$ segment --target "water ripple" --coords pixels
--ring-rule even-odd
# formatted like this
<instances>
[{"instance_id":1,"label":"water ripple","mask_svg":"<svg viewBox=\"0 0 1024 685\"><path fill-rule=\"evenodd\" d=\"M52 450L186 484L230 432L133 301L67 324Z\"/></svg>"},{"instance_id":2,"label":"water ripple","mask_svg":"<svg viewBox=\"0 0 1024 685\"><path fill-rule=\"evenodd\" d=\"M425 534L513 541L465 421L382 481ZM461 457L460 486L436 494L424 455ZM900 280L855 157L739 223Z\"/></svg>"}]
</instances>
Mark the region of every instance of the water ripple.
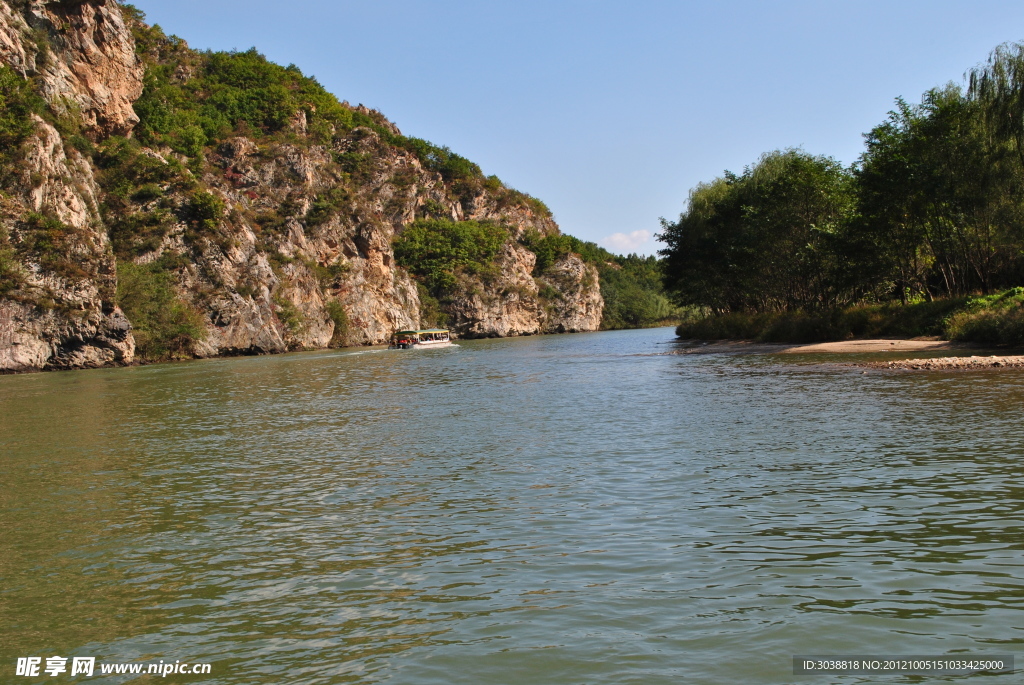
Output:
<instances>
[{"instance_id":1,"label":"water ripple","mask_svg":"<svg viewBox=\"0 0 1024 685\"><path fill-rule=\"evenodd\" d=\"M94 655L105 661L177 659L214 662L214 683L559 683L792 682L791 656L798 653L1010 653L1024 640L1024 485L1019 408L1024 397L1024 374L863 374L823 365L820 358L671 354L670 331L660 330L470 342L430 352L321 352L80 373L0 378L0 447L6 454L0 519L10 553L0 562L5 659L32 654Z\"/></svg>"}]
</instances>

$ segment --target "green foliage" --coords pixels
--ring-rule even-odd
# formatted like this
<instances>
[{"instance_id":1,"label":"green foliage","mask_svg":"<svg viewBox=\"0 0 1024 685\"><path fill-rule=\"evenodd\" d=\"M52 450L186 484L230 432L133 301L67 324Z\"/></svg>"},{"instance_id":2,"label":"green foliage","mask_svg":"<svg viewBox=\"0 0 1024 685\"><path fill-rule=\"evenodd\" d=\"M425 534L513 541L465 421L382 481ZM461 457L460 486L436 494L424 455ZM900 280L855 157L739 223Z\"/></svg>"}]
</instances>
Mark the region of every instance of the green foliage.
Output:
<instances>
[{"instance_id":1,"label":"green foliage","mask_svg":"<svg viewBox=\"0 0 1024 685\"><path fill-rule=\"evenodd\" d=\"M326 303L325 308L331 320L334 322L335 326L331 339L328 346L332 348L343 347L347 340L350 323L346 312L341 303L336 300L331 300Z\"/></svg>"},{"instance_id":2,"label":"green foliage","mask_svg":"<svg viewBox=\"0 0 1024 685\"><path fill-rule=\"evenodd\" d=\"M445 218L450 216L450 211L445 208L441 203L431 199L426 199L421 209L421 213L428 218Z\"/></svg>"},{"instance_id":3,"label":"green foliage","mask_svg":"<svg viewBox=\"0 0 1024 685\"><path fill-rule=\"evenodd\" d=\"M972 100L980 106L988 129L998 138L1012 143L1020 160L1024 161L1024 44L1007 43L997 47L990 55L985 65L976 67L969 72L969 94Z\"/></svg>"},{"instance_id":4,"label":"green foliage","mask_svg":"<svg viewBox=\"0 0 1024 685\"><path fill-rule=\"evenodd\" d=\"M350 270L348 265L337 261L325 266L315 261L311 260L304 263L307 267L314 275L322 288L328 288L336 285L341 278Z\"/></svg>"},{"instance_id":5,"label":"green foliage","mask_svg":"<svg viewBox=\"0 0 1024 685\"><path fill-rule=\"evenodd\" d=\"M306 115L308 135L313 143L330 144L335 138L361 126L374 131L387 144L413 152L427 169L439 173L447 183L484 183L480 167L445 147L394 133L379 114L356 110L339 102L314 79L303 75L295 65L284 67L270 62L254 49L243 52L213 52L199 53L188 50L180 39L165 36L159 27L146 27L136 9L127 9L139 52L146 65L143 94L133 106L140 119L135 135L145 146L165 146L199 160L205 148L239 131L256 138L280 134L301 111ZM335 155L339 166L357 180L364 180L372 169L374 159L365 153L348 152Z\"/></svg>"},{"instance_id":6,"label":"green foliage","mask_svg":"<svg viewBox=\"0 0 1024 685\"><path fill-rule=\"evenodd\" d=\"M6 230L0 227L0 297L6 296L25 283L25 274L15 251L11 246Z\"/></svg>"},{"instance_id":7,"label":"green foliage","mask_svg":"<svg viewBox=\"0 0 1024 685\"><path fill-rule=\"evenodd\" d=\"M877 284L892 283L888 296L901 298L934 294L960 296L978 291L987 292L1019 282L1024 244L1024 193L1021 188L1024 167L1012 152L1013 145L986 124L985 105L965 97L957 86L927 91L920 105L912 106L900 100L886 122L871 131L857 176L859 193L858 254L851 255L851 269L871 276Z\"/></svg>"},{"instance_id":8,"label":"green foliage","mask_svg":"<svg viewBox=\"0 0 1024 685\"><path fill-rule=\"evenodd\" d=\"M197 185L189 172L174 158L165 162L145 152L137 140L118 137L108 138L98 149L94 159L100 171L97 179L106 193L102 210L116 257L123 259L130 259L159 248L162 239L171 229L176 220L171 208L163 199L169 192L189 190ZM155 208L149 204L160 200Z\"/></svg>"},{"instance_id":9,"label":"green foliage","mask_svg":"<svg viewBox=\"0 0 1024 685\"><path fill-rule=\"evenodd\" d=\"M108 231L115 255L121 259L130 259L155 250L160 246L162 240L169 232L173 224L173 216L166 210L159 209L152 211L138 212L108 217Z\"/></svg>"},{"instance_id":10,"label":"green foliage","mask_svg":"<svg viewBox=\"0 0 1024 685\"><path fill-rule=\"evenodd\" d=\"M440 174L444 180L450 183L468 179L483 179L483 175L478 165L455 153L445 146L439 146L419 138L389 135L387 141L396 146L410 151L416 154L425 167Z\"/></svg>"},{"instance_id":11,"label":"green foliage","mask_svg":"<svg viewBox=\"0 0 1024 685\"><path fill-rule=\"evenodd\" d=\"M211 232L216 229L224 218L226 207L224 200L215 194L205 191L197 191L189 197L188 210L189 217L198 227Z\"/></svg>"},{"instance_id":12,"label":"green foliage","mask_svg":"<svg viewBox=\"0 0 1024 685\"><path fill-rule=\"evenodd\" d=\"M6 154L13 152L26 136L32 133L34 126L31 118L31 114L42 114L45 110L45 103L33 90L30 83L6 65L1 65L0 70L0 149Z\"/></svg>"},{"instance_id":13,"label":"green foliage","mask_svg":"<svg viewBox=\"0 0 1024 685\"><path fill-rule=\"evenodd\" d=\"M601 324L603 329L638 328L654 326L679 321L682 311L668 299L661 286L661 270L659 262L655 256L643 257L632 254L624 257L612 256L612 260L599 264L600 289L605 303Z\"/></svg>"},{"instance_id":14,"label":"green foliage","mask_svg":"<svg viewBox=\"0 0 1024 685\"><path fill-rule=\"evenodd\" d=\"M861 305L821 312L768 312L756 313L736 312L685 321L675 331L681 338L710 340L725 339L749 339L767 342L802 343L849 339L857 337L898 337L939 336L947 339L985 344L1018 347L1024 346L1024 288L1019 287L991 295L969 298L953 298L902 305L897 303Z\"/></svg>"},{"instance_id":15,"label":"green foliage","mask_svg":"<svg viewBox=\"0 0 1024 685\"><path fill-rule=\"evenodd\" d=\"M533 273L538 276L543 274L560 259L564 258L567 254L579 251L581 241L571 236L563 234L551 234L543 235L538 231L526 231L522 236L521 241L525 247L535 254L536 260Z\"/></svg>"},{"instance_id":16,"label":"green foliage","mask_svg":"<svg viewBox=\"0 0 1024 685\"><path fill-rule=\"evenodd\" d=\"M970 71L968 92L954 84L928 90L916 106L899 99L886 120L866 134L866 151L850 173L829 160L794 151L768 154L754 167L695 187L686 210L675 223L664 222L665 283L680 304L702 308L714 313L756 314L783 311L793 313L792 319L773 317L770 326L751 315L735 326L771 336L768 328L793 324L796 337L838 335L858 328L830 310L850 312L849 305L943 299L954 301L976 293L992 293L1024 282L1024 43L997 46L986 63ZM1012 309L957 312L944 334L1005 343L1015 338L1018 313ZM711 328L734 325L718 317L698 325ZM900 309L900 319L913 309Z\"/></svg>"},{"instance_id":17,"label":"green foliage","mask_svg":"<svg viewBox=\"0 0 1024 685\"><path fill-rule=\"evenodd\" d=\"M132 324L138 355L142 360L155 361L189 356L196 341L205 339L206 334L203 316L194 308L176 295L174 273L167 268L171 260L139 265L127 260L118 262L117 302Z\"/></svg>"},{"instance_id":18,"label":"green foliage","mask_svg":"<svg viewBox=\"0 0 1024 685\"><path fill-rule=\"evenodd\" d=\"M19 249L37 262L42 268L69 279L78 279L89 278L94 275L88 262L75 255L81 251L83 238L82 231L66 224L55 218L32 212L24 216L18 226L21 237Z\"/></svg>"},{"instance_id":19,"label":"green foliage","mask_svg":"<svg viewBox=\"0 0 1024 685\"><path fill-rule=\"evenodd\" d=\"M993 295L968 299L965 307L948 318L945 328L945 335L951 340L955 340L1020 347L1024 347L1024 288L1019 287Z\"/></svg>"},{"instance_id":20,"label":"green foliage","mask_svg":"<svg viewBox=\"0 0 1024 685\"><path fill-rule=\"evenodd\" d=\"M448 322L448 315L442 308L441 303L437 298L433 296L424 284L417 282L417 287L420 306L419 312L420 316L420 325L425 328L436 327L442 328L447 326Z\"/></svg>"},{"instance_id":21,"label":"green foliage","mask_svg":"<svg viewBox=\"0 0 1024 685\"><path fill-rule=\"evenodd\" d=\"M293 334L298 334L302 332L305 326L305 318L301 311L291 302L282 297L274 297L273 300L277 308L277 317L286 327Z\"/></svg>"},{"instance_id":22,"label":"green foliage","mask_svg":"<svg viewBox=\"0 0 1024 685\"><path fill-rule=\"evenodd\" d=\"M350 193L344 188L336 187L316 196L306 216L308 226L317 226L324 223L352 201Z\"/></svg>"},{"instance_id":23,"label":"green foliage","mask_svg":"<svg viewBox=\"0 0 1024 685\"><path fill-rule=\"evenodd\" d=\"M134 106L141 121L136 130L138 138L146 145L166 145L183 154L195 157L207 146L224 139L240 128L257 137L281 132L300 111L305 112L308 124L323 143L336 130L349 130L360 123L377 124L373 120L342 105L314 79L303 75L295 65L284 67L270 62L254 49L243 52L214 52L198 53L181 49L175 39L156 34L150 29L141 39L144 44L143 55L147 62L143 94ZM150 57L150 51L157 51L157 59Z\"/></svg>"},{"instance_id":24,"label":"green foliage","mask_svg":"<svg viewBox=\"0 0 1024 685\"><path fill-rule=\"evenodd\" d=\"M582 241L570 235L560 234L543 235L536 231L527 231L520 241L537 256L533 275L541 276L566 255L574 253L597 268L601 293L605 303L601 323L602 329L642 328L678 321L681 314L679 308L670 301L663 290L660 263L656 257L624 256L615 255L594 243ZM544 285L538 295L543 299L552 300L559 295L550 285Z\"/></svg>"},{"instance_id":25,"label":"green foliage","mask_svg":"<svg viewBox=\"0 0 1024 685\"><path fill-rule=\"evenodd\" d=\"M842 269L839 255L854 209L854 191L852 175L831 158L813 156L798 150L769 152L741 176L730 174L691 190L689 206L675 224L662 220L665 264L665 284L682 306L708 307L715 311L774 311L829 307L854 300L857 294L838 277Z\"/></svg>"},{"instance_id":26,"label":"green foliage","mask_svg":"<svg viewBox=\"0 0 1024 685\"><path fill-rule=\"evenodd\" d=\"M145 13L134 5L129 3L121 2L119 6L121 10L123 18L127 21L139 22L140 23L145 21Z\"/></svg>"},{"instance_id":27,"label":"green foliage","mask_svg":"<svg viewBox=\"0 0 1024 685\"><path fill-rule=\"evenodd\" d=\"M127 209L129 200L145 202L164 194L164 188L187 189L195 186L196 182L180 163L172 158L165 162L145 152L137 140L111 136L98 150L95 161L100 171L99 178L100 185L107 194L108 208L117 211Z\"/></svg>"},{"instance_id":28,"label":"green foliage","mask_svg":"<svg viewBox=\"0 0 1024 685\"><path fill-rule=\"evenodd\" d=\"M548 302L563 299L562 294L550 284L543 282L538 283L538 287L537 295L540 300Z\"/></svg>"},{"instance_id":29,"label":"green foliage","mask_svg":"<svg viewBox=\"0 0 1024 685\"><path fill-rule=\"evenodd\" d=\"M368 153L360 153L351 152L337 153L334 156L336 162L341 168L345 172L354 180L363 182L369 179L372 173L374 165L374 158L372 154Z\"/></svg>"},{"instance_id":30,"label":"green foliage","mask_svg":"<svg viewBox=\"0 0 1024 685\"><path fill-rule=\"evenodd\" d=\"M710 340L729 339L749 339L768 342L805 343L848 339L858 337L898 337L941 336L946 333L947 320L965 305L966 300L962 298L902 305L896 303L861 305L822 311L762 312L758 313L734 312L684 321L675 331L681 338Z\"/></svg>"},{"instance_id":31,"label":"green foliage","mask_svg":"<svg viewBox=\"0 0 1024 685\"><path fill-rule=\"evenodd\" d=\"M449 291L457 284L457 273L485 275L493 266L493 261L502 245L508 239L508 231L503 227L493 223L472 221L454 222L442 219L419 219L408 226L395 239L393 247L397 263L422 279L427 288L433 293Z\"/></svg>"}]
</instances>

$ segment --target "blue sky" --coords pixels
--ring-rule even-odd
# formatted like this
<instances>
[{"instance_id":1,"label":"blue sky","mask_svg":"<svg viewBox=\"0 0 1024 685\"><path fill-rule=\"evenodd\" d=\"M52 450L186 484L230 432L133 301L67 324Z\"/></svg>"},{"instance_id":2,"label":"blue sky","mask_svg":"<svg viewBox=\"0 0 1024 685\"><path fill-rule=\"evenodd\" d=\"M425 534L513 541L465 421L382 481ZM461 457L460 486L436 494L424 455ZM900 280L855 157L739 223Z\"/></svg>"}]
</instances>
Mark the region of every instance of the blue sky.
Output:
<instances>
[{"instance_id":1,"label":"blue sky","mask_svg":"<svg viewBox=\"0 0 1024 685\"><path fill-rule=\"evenodd\" d=\"M474 0L135 0L149 20L203 50L258 49L274 62L297 65L342 99L379 109L406 133L448 146L511 185L546 201L563 231L621 252L654 253L659 216L674 218L684 209L689 189L730 169L738 172L768 150L795 146L851 164L862 151L862 134L883 120L898 95L916 102L924 90L961 77L1001 42L1024 40L1024 2L854 1L670 1Z\"/></svg>"}]
</instances>

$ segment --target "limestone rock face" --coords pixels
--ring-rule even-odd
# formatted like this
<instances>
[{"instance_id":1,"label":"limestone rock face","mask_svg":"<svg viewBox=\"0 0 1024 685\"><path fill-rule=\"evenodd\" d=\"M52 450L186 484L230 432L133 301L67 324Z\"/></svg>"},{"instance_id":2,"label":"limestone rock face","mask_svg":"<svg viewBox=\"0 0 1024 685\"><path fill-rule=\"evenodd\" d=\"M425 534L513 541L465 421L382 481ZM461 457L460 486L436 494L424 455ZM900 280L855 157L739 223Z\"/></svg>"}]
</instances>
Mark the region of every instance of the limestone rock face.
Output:
<instances>
[{"instance_id":1,"label":"limestone rock face","mask_svg":"<svg viewBox=\"0 0 1024 685\"><path fill-rule=\"evenodd\" d=\"M99 193L90 165L77 150L71 148L66 152L62 138L55 128L33 114L37 132L30 137L24 147L24 163L20 171L20 184L33 211L51 215L72 226L84 230L99 220L97 197ZM96 240L105 241L105 234L97 234Z\"/></svg>"},{"instance_id":2,"label":"limestone rock face","mask_svg":"<svg viewBox=\"0 0 1024 685\"><path fill-rule=\"evenodd\" d=\"M549 282L558 294L547 306L541 330L546 333L557 333L591 331L597 330L600 326L604 303L598 284L598 275L596 267L583 261L578 255L570 254L554 264L544 275L544 279Z\"/></svg>"},{"instance_id":3,"label":"limestone rock face","mask_svg":"<svg viewBox=\"0 0 1024 685\"><path fill-rule=\"evenodd\" d=\"M90 165L73 147L66 150L58 132L49 124L35 116L35 132L23 143L23 163L0 208L0 230L22 255L19 271L23 282L14 297L0 300L0 372L92 367L133 362L135 345L130 323L115 303L116 270L107 235L100 223L97 200L98 191Z\"/></svg>"},{"instance_id":4,"label":"limestone rock face","mask_svg":"<svg viewBox=\"0 0 1024 685\"><path fill-rule=\"evenodd\" d=\"M521 246L511 243L505 243L498 258L500 273L496 282L485 283L478 279L463 279L458 292L449 308L451 320L450 325L456 334L464 338L503 337L537 334L541 332L542 308L538 299L538 286L531 274L536 260L535 255Z\"/></svg>"},{"instance_id":5,"label":"limestone rock face","mask_svg":"<svg viewBox=\"0 0 1024 685\"><path fill-rule=\"evenodd\" d=\"M88 368L129 363L134 358L135 346L130 324L121 311L115 307L109 314L97 309L79 310L70 316L58 311L51 311L40 316L34 307L7 300L0 300L0 370L7 373L51 369Z\"/></svg>"},{"instance_id":6,"label":"limestone rock face","mask_svg":"<svg viewBox=\"0 0 1024 685\"><path fill-rule=\"evenodd\" d=\"M143 67L136 53L132 34L125 26L121 11L114 0L31 0L26 11L27 23L34 29L44 32L49 42L49 52L44 59L36 58L34 66L40 75L43 96L54 106L67 111L67 103L72 103L78 110L86 129L95 137L130 134L138 119L131 105L143 91Z\"/></svg>"}]
</instances>

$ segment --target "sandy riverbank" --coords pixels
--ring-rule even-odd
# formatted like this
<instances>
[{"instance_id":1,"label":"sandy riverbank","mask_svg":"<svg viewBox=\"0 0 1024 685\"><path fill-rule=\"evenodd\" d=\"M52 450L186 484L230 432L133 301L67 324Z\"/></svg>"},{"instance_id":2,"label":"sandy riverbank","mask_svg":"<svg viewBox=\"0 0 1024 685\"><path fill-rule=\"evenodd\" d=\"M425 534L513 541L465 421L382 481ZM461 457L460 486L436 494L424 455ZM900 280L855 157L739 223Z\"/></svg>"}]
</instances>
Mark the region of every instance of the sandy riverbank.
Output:
<instances>
[{"instance_id":1,"label":"sandy riverbank","mask_svg":"<svg viewBox=\"0 0 1024 685\"><path fill-rule=\"evenodd\" d=\"M681 341L680 354L713 354L717 353L750 354L852 354L893 353L901 355L918 352L937 352L963 350L981 350L976 345L932 339L919 338L915 339L867 339L805 344L764 343L749 341ZM874 369L897 370L962 370L1004 368L1024 368L1024 355L1017 354L995 355L986 354L966 356L940 356L921 358L852 362L840 365Z\"/></svg>"},{"instance_id":2,"label":"sandy riverbank","mask_svg":"<svg viewBox=\"0 0 1024 685\"><path fill-rule=\"evenodd\" d=\"M808 353L843 354L890 352L903 353L910 352L973 349L972 345L941 340L917 338L919 339L864 339L807 344L767 343L748 341L681 341L680 353L760 353L801 354Z\"/></svg>"}]
</instances>

